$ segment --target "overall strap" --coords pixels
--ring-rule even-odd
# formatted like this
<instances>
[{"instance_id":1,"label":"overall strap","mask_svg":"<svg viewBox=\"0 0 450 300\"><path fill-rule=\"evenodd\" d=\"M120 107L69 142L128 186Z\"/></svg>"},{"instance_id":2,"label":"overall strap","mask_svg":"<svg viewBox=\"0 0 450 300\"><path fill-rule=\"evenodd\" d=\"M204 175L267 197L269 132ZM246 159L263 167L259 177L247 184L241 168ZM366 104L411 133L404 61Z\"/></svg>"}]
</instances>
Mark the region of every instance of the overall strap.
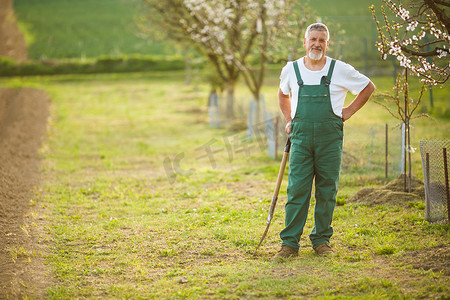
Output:
<instances>
[{"instance_id":1,"label":"overall strap","mask_svg":"<svg viewBox=\"0 0 450 300\"><path fill-rule=\"evenodd\" d=\"M300 87L304 86L303 85L303 81L301 77L297 61L294 61L293 64L295 72L297 78L297 82Z\"/></svg>"},{"instance_id":2,"label":"overall strap","mask_svg":"<svg viewBox=\"0 0 450 300\"><path fill-rule=\"evenodd\" d=\"M331 79L334 68L336 61L334 58L331 62L328 72L327 76L323 76L321 82L322 84L329 85L331 83Z\"/></svg>"}]
</instances>

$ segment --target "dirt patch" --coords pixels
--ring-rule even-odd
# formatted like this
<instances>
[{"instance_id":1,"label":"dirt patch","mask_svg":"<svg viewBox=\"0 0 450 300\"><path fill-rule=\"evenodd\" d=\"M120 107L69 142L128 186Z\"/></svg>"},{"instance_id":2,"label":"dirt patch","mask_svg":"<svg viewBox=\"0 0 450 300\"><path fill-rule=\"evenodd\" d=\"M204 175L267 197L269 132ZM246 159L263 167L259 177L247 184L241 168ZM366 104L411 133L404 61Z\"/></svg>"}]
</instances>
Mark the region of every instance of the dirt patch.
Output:
<instances>
[{"instance_id":1,"label":"dirt patch","mask_svg":"<svg viewBox=\"0 0 450 300\"><path fill-rule=\"evenodd\" d=\"M436 247L418 250L407 253L404 257L405 262L411 266L416 269L421 269L426 271L431 270L434 272L442 272L446 276L450 276L450 246L442 244Z\"/></svg>"},{"instance_id":2,"label":"dirt patch","mask_svg":"<svg viewBox=\"0 0 450 300\"><path fill-rule=\"evenodd\" d=\"M415 177L412 178L411 187L411 193L404 192L404 176L402 173L398 178L384 186L379 188L363 188L356 193L355 195L348 199L348 202L352 202L363 203L370 206L383 205L381 204L402 205L408 205L408 203L416 201L424 201L425 197L424 185L422 181ZM408 188L408 181L407 186Z\"/></svg>"},{"instance_id":3,"label":"dirt patch","mask_svg":"<svg viewBox=\"0 0 450 300\"><path fill-rule=\"evenodd\" d=\"M13 0L1 0L0 3L0 56L5 56L22 62L28 59L28 55L25 40L17 25L17 22L13 7Z\"/></svg>"},{"instance_id":4,"label":"dirt patch","mask_svg":"<svg viewBox=\"0 0 450 300\"><path fill-rule=\"evenodd\" d=\"M42 213L34 203L33 197L40 178L39 173L40 158L38 152L47 129L47 119L49 115L49 101L47 95L41 90L26 88L24 89L0 89L0 96L0 254L0 299L7 298L22 298L26 295L41 298L50 280L46 277L47 269L43 263L46 246L41 224L43 220Z\"/></svg>"}]
</instances>

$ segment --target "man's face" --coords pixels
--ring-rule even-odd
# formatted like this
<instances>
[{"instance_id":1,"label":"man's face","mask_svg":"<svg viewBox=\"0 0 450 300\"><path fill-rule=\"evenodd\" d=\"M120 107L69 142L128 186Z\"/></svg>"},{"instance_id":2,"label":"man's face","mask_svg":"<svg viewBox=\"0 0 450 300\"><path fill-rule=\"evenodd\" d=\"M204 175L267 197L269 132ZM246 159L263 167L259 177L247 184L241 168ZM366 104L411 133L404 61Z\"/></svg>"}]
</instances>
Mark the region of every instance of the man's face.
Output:
<instances>
[{"instance_id":1,"label":"man's face","mask_svg":"<svg viewBox=\"0 0 450 300\"><path fill-rule=\"evenodd\" d=\"M310 30L308 38L304 38L304 42L303 44L307 54L310 59L314 60L318 60L322 59L325 55L328 48L329 43L327 40L327 35L326 31Z\"/></svg>"}]
</instances>

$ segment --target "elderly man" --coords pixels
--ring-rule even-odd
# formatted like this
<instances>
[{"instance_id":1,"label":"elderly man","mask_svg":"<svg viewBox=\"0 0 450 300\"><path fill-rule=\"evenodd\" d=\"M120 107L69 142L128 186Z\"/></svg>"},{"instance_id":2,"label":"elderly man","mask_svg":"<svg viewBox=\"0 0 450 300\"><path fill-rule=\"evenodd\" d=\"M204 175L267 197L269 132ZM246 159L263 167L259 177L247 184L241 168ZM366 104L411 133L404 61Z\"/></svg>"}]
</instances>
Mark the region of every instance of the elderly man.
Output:
<instances>
[{"instance_id":1,"label":"elderly man","mask_svg":"<svg viewBox=\"0 0 450 300\"><path fill-rule=\"evenodd\" d=\"M299 243L307 217L310 201L313 179L315 180L315 193L314 228L309 236L314 250L319 255L328 255L334 253L329 243L333 232L331 224L335 206L341 162L343 142L343 122L347 120L365 104L375 89L374 84L365 76L346 63L325 56L329 45L329 30L323 23L314 23L307 28L303 44L306 51L306 56L287 64L282 70L278 95L280 108L286 120L286 132L290 137L291 145L287 194L288 198L286 206L285 227L280 234L282 241L281 250L275 255L275 259L286 258L298 255ZM343 107L345 98L348 91L357 96L347 107Z\"/></svg>"}]
</instances>

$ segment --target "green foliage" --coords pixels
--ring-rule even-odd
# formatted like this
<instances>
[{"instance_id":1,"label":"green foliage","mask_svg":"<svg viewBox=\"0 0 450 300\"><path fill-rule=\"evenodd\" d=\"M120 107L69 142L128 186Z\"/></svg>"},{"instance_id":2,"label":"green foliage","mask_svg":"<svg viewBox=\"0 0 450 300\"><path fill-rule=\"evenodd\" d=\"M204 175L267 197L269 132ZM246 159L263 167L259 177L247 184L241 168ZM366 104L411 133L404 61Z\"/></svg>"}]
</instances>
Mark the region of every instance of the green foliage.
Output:
<instances>
[{"instance_id":1,"label":"green foliage","mask_svg":"<svg viewBox=\"0 0 450 300\"><path fill-rule=\"evenodd\" d=\"M388 244L386 245L382 245L378 247L375 249L376 253L380 254L381 255L390 255L395 253L396 251L396 247L394 245Z\"/></svg>"},{"instance_id":2,"label":"green foliage","mask_svg":"<svg viewBox=\"0 0 450 300\"><path fill-rule=\"evenodd\" d=\"M338 206L342 206L346 204L346 200L350 197L347 195L338 195L336 201L336 205Z\"/></svg>"},{"instance_id":3,"label":"green foliage","mask_svg":"<svg viewBox=\"0 0 450 300\"><path fill-rule=\"evenodd\" d=\"M55 60L33 61L22 63L18 63L10 59L0 57L0 76L18 76L41 75L72 74L118 73L132 72L180 70L184 68L184 62L182 58L174 56L172 57L139 56L119 57L109 57L103 56L96 59L82 61L78 60Z\"/></svg>"}]
</instances>

